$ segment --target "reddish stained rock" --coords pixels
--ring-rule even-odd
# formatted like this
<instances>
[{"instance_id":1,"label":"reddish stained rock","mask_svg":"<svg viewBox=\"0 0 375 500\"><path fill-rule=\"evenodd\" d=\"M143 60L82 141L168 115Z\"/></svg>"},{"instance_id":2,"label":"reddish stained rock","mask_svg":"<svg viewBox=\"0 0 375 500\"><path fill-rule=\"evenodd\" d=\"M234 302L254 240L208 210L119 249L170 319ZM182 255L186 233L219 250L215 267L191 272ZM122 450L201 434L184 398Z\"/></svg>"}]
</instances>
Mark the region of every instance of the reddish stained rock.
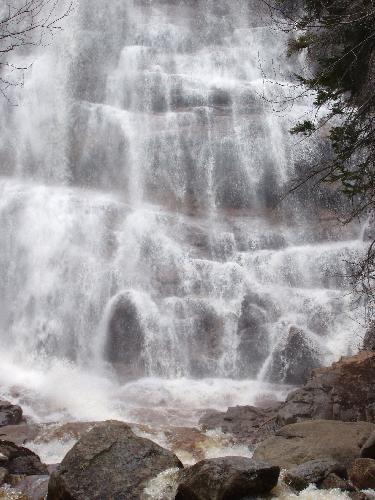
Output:
<instances>
[{"instance_id":1,"label":"reddish stained rock","mask_svg":"<svg viewBox=\"0 0 375 500\"><path fill-rule=\"evenodd\" d=\"M329 367L314 369L308 382L302 387L291 393L280 409L277 416L277 424L280 426L312 419L339 420L346 422L362 421L375 422L375 388L374 384L375 374L375 352L361 352L355 356L343 358Z\"/></svg>"}]
</instances>

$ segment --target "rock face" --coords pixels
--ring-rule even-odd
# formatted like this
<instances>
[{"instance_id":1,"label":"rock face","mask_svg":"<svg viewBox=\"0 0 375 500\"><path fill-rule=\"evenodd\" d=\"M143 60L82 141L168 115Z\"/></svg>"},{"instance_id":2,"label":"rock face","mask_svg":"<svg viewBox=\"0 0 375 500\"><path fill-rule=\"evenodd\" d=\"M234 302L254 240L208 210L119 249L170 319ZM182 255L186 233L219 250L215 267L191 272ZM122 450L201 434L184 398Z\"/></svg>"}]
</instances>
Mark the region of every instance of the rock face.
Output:
<instances>
[{"instance_id":1,"label":"rock face","mask_svg":"<svg viewBox=\"0 0 375 500\"><path fill-rule=\"evenodd\" d=\"M351 466L354 460L360 456L361 447L375 429L375 424L364 422L340 422L317 420L302 422L286 426L278 430L275 435L262 442L254 452L254 459L264 461L274 465L278 465L282 468L289 469L312 460L330 459L345 467Z\"/></svg>"},{"instance_id":2,"label":"rock face","mask_svg":"<svg viewBox=\"0 0 375 500\"><path fill-rule=\"evenodd\" d=\"M284 481L293 488L300 491L308 487L309 484L315 484L320 486L327 477L333 474L342 480L347 478L346 468L331 459L321 459L319 460L313 460L302 464L287 471L284 477Z\"/></svg>"},{"instance_id":3,"label":"rock face","mask_svg":"<svg viewBox=\"0 0 375 500\"><path fill-rule=\"evenodd\" d=\"M360 458L355 461L349 475L350 479L355 486L360 489L375 489L375 460L366 458Z\"/></svg>"},{"instance_id":4,"label":"rock face","mask_svg":"<svg viewBox=\"0 0 375 500\"><path fill-rule=\"evenodd\" d=\"M277 421L279 426L311 419L339 420L344 422L357 421L375 422L375 387L373 382L375 378L375 352L362 352L355 356L343 358L338 362L327 368L321 368L314 370L310 379L303 387L291 393L278 412Z\"/></svg>"},{"instance_id":5,"label":"rock face","mask_svg":"<svg viewBox=\"0 0 375 500\"><path fill-rule=\"evenodd\" d=\"M277 402L273 408L260 408L252 406L243 406L231 407L225 412L211 411L202 416L199 423L204 430L210 430L219 429L225 433L229 433L237 437L245 440L249 444L253 444L259 442L275 430L275 419L279 405Z\"/></svg>"},{"instance_id":6,"label":"rock face","mask_svg":"<svg viewBox=\"0 0 375 500\"><path fill-rule=\"evenodd\" d=\"M266 464L241 457L226 457L224 458L205 460L198 463L182 472L179 486L177 491L176 500L240 500L246 496L270 492L277 484L280 471L279 467Z\"/></svg>"},{"instance_id":7,"label":"rock face","mask_svg":"<svg viewBox=\"0 0 375 500\"><path fill-rule=\"evenodd\" d=\"M295 327L291 327L285 344L275 351L270 368L268 376L272 382L283 382L289 384L296 385L305 383L310 375L312 370L321 366L320 360L319 349L312 342L303 331Z\"/></svg>"},{"instance_id":8,"label":"rock face","mask_svg":"<svg viewBox=\"0 0 375 500\"><path fill-rule=\"evenodd\" d=\"M20 424L23 420L23 413L21 407L17 405L14 405L7 401L0 400L0 427L11 425L15 425Z\"/></svg>"},{"instance_id":9,"label":"rock face","mask_svg":"<svg viewBox=\"0 0 375 500\"><path fill-rule=\"evenodd\" d=\"M148 481L165 470L171 468L181 468L182 464L175 455L157 445L151 441L135 436L130 427L122 422L108 421L99 424L83 436L67 455L57 469L52 473L48 488L48 500L102 500L109 497L107 492L111 492L111 497L120 500L139 500Z\"/></svg>"},{"instance_id":10,"label":"rock face","mask_svg":"<svg viewBox=\"0 0 375 500\"><path fill-rule=\"evenodd\" d=\"M0 441L0 467L5 468L9 474L18 475L48 475L47 467L42 463L37 455L28 449L14 444L14 443L7 441Z\"/></svg>"}]
</instances>

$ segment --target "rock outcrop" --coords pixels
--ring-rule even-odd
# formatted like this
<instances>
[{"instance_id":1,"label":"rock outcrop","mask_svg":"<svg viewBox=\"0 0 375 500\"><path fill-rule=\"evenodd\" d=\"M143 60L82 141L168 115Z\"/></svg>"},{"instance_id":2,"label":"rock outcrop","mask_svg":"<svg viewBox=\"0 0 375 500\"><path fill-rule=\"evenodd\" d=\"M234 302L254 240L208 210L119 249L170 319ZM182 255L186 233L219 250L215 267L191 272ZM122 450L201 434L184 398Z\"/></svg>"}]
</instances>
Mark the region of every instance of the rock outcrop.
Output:
<instances>
[{"instance_id":1,"label":"rock outcrop","mask_svg":"<svg viewBox=\"0 0 375 500\"><path fill-rule=\"evenodd\" d=\"M375 352L362 352L355 356L343 358L329 367L314 370L308 382L302 387L291 393L280 409L277 416L277 424L281 426L306 420L314 419L337 420L348 422L360 421L375 422L375 388L374 384L375 374Z\"/></svg>"},{"instance_id":2,"label":"rock outcrop","mask_svg":"<svg viewBox=\"0 0 375 500\"><path fill-rule=\"evenodd\" d=\"M375 430L375 424L364 422L341 422L320 420L296 423L279 429L275 434L264 441L257 447L254 453L254 459L277 465L285 469L289 469L313 460L329 459L346 468L351 466L355 459L360 457L361 447Z\"/></svg>"},{"instance_id":3,"label":"rock outcrop","mask_svg":"<svg viewBox=\"0 0 375 500\"><path fill-rule=\"evenodd\" d=\"M48 500L102 500L108 497L109 491L111 498L133 500L139 500L148 481L167 469L174 468L182 468L182 464L174 454L162 448L148 439L137 437L128 425L115 421L108 421L99 424L82 436L76 445L70 450L56 470L52 473L48 488Z\"/></svg>"},{"instance_id":4,"label":"rock outcrop","mask_svg":"<svg viewBox=\"0 0 375 500\"><path fill-rule=\"evenodd\" d=\"M279 466L272 466L246 458L240 457L227 457L202 461L187 469L182 472L176 496L176 500L240 500L245 497L269 492L276 486L280 472Z\"/></svg>"},{"instance_id":5,"label":"rock outcrop","mask_svg":"<svg viewBox=\"0 0 375 500\"><path fill-rule=\"evenodd\" d=\"M16 405L4 400L0 400L0 427L11 425L15 425L20 424L23 420L23 412L20 406Z\"/></svg>"}]
</instances>

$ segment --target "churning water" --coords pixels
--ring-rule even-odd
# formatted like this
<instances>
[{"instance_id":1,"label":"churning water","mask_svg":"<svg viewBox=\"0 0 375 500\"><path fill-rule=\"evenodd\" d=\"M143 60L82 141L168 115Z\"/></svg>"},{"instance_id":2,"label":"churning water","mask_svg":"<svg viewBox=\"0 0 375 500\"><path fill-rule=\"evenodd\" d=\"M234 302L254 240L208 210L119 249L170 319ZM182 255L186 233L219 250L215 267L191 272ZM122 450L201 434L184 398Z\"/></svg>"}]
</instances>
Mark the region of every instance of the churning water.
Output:
<instances>
[{"instance_id":1,"label":"churning water","mask_svg":"<svg viewBox=\"0 0 375 500\"><path fill-rule=\"evenodd\" d=\"M77 0L75 11L51 45L12 56L14 65L31 64L23 89L9 90L10 101L1 101L0 132L0 378L4 394L21 401L28 413L39 419L126 417L129 407L223 408L236 403L253 403L259 393L283 395L284 388L272 384L285 382L285 374L274 359L283 350L294 326L322 364L345 354L355 345L361 332L349 294L348 266L364 250L360 230L339 227L331 211L343 203L339 195L329 188L315 192L307 188L277 203L296 174L309 166L324 140L298 142L288 132L309 103L296 103L276 115L271 101L285 99L290 73L303 70L304 58L286 59L286 40L260 2L251 0Z\"/></svg>"}]
</instances>

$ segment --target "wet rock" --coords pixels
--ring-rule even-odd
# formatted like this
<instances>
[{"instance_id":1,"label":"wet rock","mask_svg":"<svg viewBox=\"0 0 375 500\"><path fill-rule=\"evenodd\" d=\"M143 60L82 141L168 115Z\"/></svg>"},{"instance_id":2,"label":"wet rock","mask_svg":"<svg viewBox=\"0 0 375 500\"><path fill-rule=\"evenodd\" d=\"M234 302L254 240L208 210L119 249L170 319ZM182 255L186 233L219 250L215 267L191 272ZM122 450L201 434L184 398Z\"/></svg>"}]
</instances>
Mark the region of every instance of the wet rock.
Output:
<instances>
[{"instance_id":1,"label":"wet rock","mask_svg":"<svg viewBox=\"0 0 375 500\"><path fill-rule=\"evenodd\" d=\"M293 385L305 383L313 370L321 365L319 349L308 337L303 331L295 327L291 327L285 344L275 351L272 361L268 376L269 380L273 382L282 382Z\"/></svg>"},{"instance_id":2,"label":"wet rock","mask_svg":"<svg viewBox=\"0 0 375 500\"><path fill-rule=\"evenodd\" d=\"M280 428L275 434L264 441L257 447L254 453L254 459L264 461L274 465L278 465L282 468L289 469L312 460L330 459L345 467L349 467L360 454L361 447L375 429L375 424L364 422L346 422L318 420L297 423Z\"/></svg>"},{"instance_id":3,"label":"wet rock","mask_svg":"<svg viewBox=\"0 0 375 500\"><path fill-rule=\"evenodd\" d=\"M368 458L375 459L375 432L371 434L371 435L365 443L361 449L361 450L360 454L361 458Z\"/></svg>"},{"instance_id":4,"label":"wet rock","mask_svg":"<svg viewBox=\"0 0 375 500\"><path fill-rule=\"evenodd\" d=\"M253 444L259 442L275 430L275 420L277 413L278 406L264 409L252 406L238 406L228 408L227 412L210 411L203 415L199 421L199 423L204 430L220 429L221 432L231 434L238 438L245 440L249 444Z\"/></svg>"},{"instance_id":5,"label":"wet rock","mask_svg":"<svg viewBox=\"0 0 375 500\"><path fill-rule=\"evenodd\" d=\"M139 312L129 293L123 293L117 296L113 301L111 308L110 317L108 325L108 339L106 349L106 354L108 361L115 363L120 363L126 366L129 373L136 375L144 373L144 364L142 356L143 349L144 335L143 329L140 321Z\"/></svg>"},{"instance_id":6,"label":"wet rock","mask_svg":"<svg viewBox=\"0 0 375 500\"><path fill-rule=\"evenodd\" d=\"M190 367L193 375L199 377L212 376L217 365L211 361L218 359L222 353L222 340L224 333L224 318L217 313L214 308L207 304L201 302L196 304L193 310L194 316L193 320L194 324L194 335L191 340L189 357L191 361Z\"/></svg>"},{"instance_id":7,"label":"wet rock","mask_svg":"<svg viewBox=\"0 0 375 500\"><path fill-rule=\"evenodd\" d=\"M181 477L176 496L176 500L239 500L247 496L266 493L272 490L277 484L280 471L279 467L273 466L246 458L240 457L227 457L202 461L187 469L182 472Z\"/></svg>"},{"instance_id":8,"label":"wet rock","mask_svg":"<svg viewBox=\"0 0 375 500\"><path fill-rule=\"evenodd\" d=\"M303 387L289 394L287 399L278 412L277 423L281 426L292 423L313 419L338 420L349 422L354 421L362 421L375 422L375 390L373 382L375 375L375 353L369 352L362 352L355 356L343 358L338 362L327 368L321 368L314 370L310 379Z\"/></svg>"},{"instance_id":9,"label":"wet rock","mask_svg":"<svg viewBox=\"0 0 375 500\"><path fill-rule=\"evenodd\" d=\"M0 400L0 427L19 424L23 421L23 413L21 407L13 404L7 401Z\"/></svg>"},{"instance_id":10,"label":"wet rock","mask_svg":"<svg viewBox=\"0 0 375 500\"><path fill-rule=\"evenodd\" d=\"M350 479L354 485L359 489L375 489L375 460L367 458L359 458L354 462L349 474Z\"/></svg>"},{"instance_id":11,"label":"wet rock","mask_svg":"<svg viewBox=\"0 0 375 500\"><path fill-rule=\"evenodd\" d=\"M314 484L318 486L331 474L333 474L343 481L347 476L346 468L331 459L320 459L318 460L313 460L302 464L289 470L285 473L284 480L288 485L297 490L301 491L308 487L309 484Z\"/></svg>"},{"instance_id":12,"label":"wet rock","mask_svg":"<svg viewBox=\"0 0 375 500\"><path fill-rule=\"evenodd\" d=\"M167 469L172 468L181 468L182 464L175 455L150 441L136 436L128 425L115 421L107 421L97 425L90 431L82 436L76 445L70 450L56 470L52 473L48 488L48 500L101 500L108 497L108 492L112 492L110 497L131 500L139 499L148 481Z\"/></svg>"},{"instance_id":13,"label":"wet rock","mask_svg":"<svg viewBox=\"0 0 375 500\"><path fill-rule=\"evenodd\" d=\"M270 348L267 328L266 324L268 320L266 311L253 302L253 296L250 294L244 297L241 307L241 314L238 323L237 334L239 338L239 345L238 349L239 355L239 375L242 377L255 377L265 360L269 354Z\"/></svg>"},{"instance_id":14,"label":"wet rock","mask_svg":"<svg viewBox=\"0 0 375 500\"><path fill-rule=\"evenodd\" d=\"M41 462L39 457L35 453L28 449L14 444L14 443L7 441L0 441L0 456L2 459L2 466L8 470L9 474L18 475L39 475L48 474L47 467Z\"/></svg>"}]
</instances>

